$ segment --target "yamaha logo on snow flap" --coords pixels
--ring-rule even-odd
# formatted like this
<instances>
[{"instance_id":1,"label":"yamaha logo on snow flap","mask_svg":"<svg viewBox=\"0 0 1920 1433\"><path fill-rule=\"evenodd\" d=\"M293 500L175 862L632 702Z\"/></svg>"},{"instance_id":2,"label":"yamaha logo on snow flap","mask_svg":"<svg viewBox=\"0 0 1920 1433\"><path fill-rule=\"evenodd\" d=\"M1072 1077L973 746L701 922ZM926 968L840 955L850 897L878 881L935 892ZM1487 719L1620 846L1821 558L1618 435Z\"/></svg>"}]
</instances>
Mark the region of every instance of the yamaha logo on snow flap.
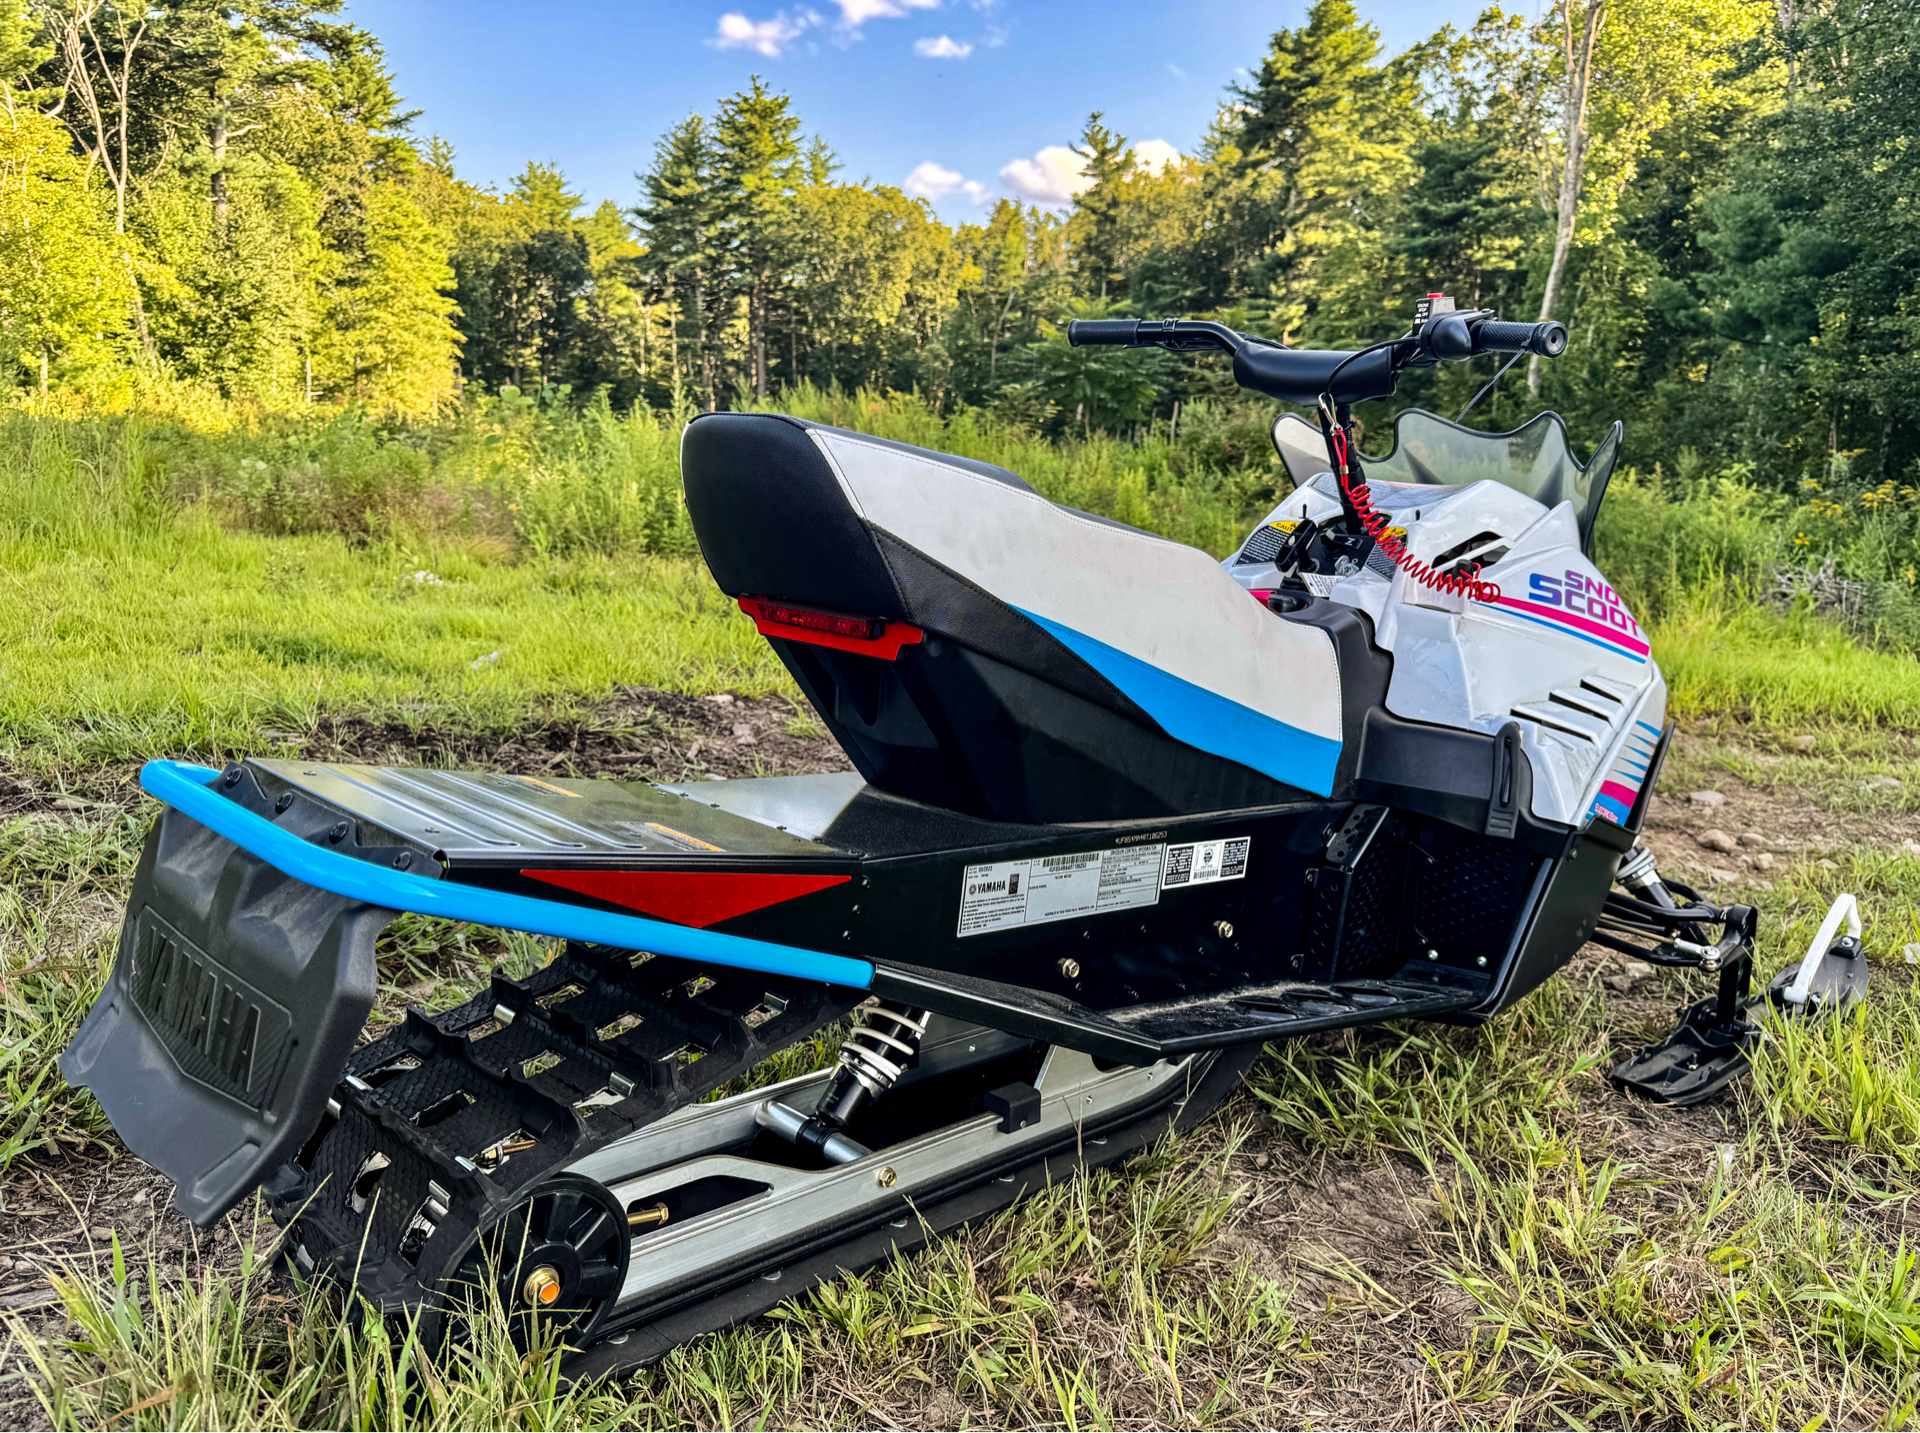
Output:
<instances>
[{"instance_id":1,"label":"yamaha logo on snow flap","mask_svg":"<svg viewBox=\"0 0 1920 1433\"><path fill-rule=\"evenodd\" d=\"M259 1108L254 1089L274 1067L290 1023L288 1013L206 955L149 910L141 918L132 983L132 998L187 1075Z\"/></svg>"}]
</instances>

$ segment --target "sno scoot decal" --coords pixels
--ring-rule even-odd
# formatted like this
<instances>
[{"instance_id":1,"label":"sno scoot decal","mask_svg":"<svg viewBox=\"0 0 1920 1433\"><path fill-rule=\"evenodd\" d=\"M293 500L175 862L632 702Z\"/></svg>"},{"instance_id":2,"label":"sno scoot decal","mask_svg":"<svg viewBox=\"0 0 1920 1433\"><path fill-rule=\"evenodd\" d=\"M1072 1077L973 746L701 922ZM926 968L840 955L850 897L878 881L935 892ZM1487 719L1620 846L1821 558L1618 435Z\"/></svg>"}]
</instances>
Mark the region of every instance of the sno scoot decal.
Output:
<instances>
[{"instance_id":1,"label":"sno scoot decal","mask_svg":"<svg viewBox=\"0 0 1920 1433\"><path fill-rule=\"evenodd\" d=\"M1024 609L1016 608L1086 661L1149 714L1174 739L1257 770L1278 780L1321 796L1330 796L1343 743L1293 726L1203 688L1075 630Z\"/></svg>"},{"instance_id":2,"label":"sno scoot decal","mask_svg":"<svg viewBox=\"0 0 1920 1433\"><path fill-rule=\"evenodd\" d=\"M1490 604L1528 621L1552 627L1643 664L1650 656L1650 648L1638 626L1609 585L1571 569L1562 576L1540 573L1529 574L1529 594L1533 601L1501 594Z\"/></svg>"}]
</instances>

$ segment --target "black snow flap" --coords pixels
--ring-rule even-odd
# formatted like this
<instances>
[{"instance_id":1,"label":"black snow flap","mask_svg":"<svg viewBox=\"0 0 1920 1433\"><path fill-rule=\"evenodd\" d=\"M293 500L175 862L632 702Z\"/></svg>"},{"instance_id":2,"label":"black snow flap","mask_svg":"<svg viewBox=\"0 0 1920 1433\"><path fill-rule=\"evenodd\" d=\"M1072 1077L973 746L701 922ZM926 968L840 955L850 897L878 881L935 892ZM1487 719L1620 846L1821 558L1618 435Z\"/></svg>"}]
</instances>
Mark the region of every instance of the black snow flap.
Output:
<instances>
[{"instance_id":1,"label":"black snow flap","mask_svg":"<svg viewBox=\"0 0 1920 1433\"><path fill-rule=\"evenodd\" d=\"M296 881L177 811L167 810L148 837L129 903L116 964L104 990L59 1063L68 1082L92 1090L121 1138L138 1156L176 1182L175 1208L198 1226L208 1226L233 1208L271 1171L294 1155L319 1122L376 995L374 942L396 913L328 893Z\"/></svg>"}]
</instances>

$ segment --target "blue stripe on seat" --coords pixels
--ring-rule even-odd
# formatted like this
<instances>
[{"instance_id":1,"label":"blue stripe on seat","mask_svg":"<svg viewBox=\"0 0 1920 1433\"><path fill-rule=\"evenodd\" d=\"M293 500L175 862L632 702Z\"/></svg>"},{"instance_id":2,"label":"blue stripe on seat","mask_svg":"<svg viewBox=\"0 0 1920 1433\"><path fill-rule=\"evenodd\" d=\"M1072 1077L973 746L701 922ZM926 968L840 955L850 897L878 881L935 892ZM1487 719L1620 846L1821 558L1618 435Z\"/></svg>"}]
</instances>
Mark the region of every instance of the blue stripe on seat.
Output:
<instances>
[{"instance_id":1,"label":"blue stripe on seat","mask_svg":"<svg viewBox=\"0 0 1920 1433\"><path fill-rule=\"evenodd\" d=\"M1089 636L1024 609L1019 610L1092 666L1152 717L1172 737L1198 749L1239 763L1285 783L1322 796L1330 796L1343 743L1290 725L1200 687Z\"/></svg>"}]
</instances>

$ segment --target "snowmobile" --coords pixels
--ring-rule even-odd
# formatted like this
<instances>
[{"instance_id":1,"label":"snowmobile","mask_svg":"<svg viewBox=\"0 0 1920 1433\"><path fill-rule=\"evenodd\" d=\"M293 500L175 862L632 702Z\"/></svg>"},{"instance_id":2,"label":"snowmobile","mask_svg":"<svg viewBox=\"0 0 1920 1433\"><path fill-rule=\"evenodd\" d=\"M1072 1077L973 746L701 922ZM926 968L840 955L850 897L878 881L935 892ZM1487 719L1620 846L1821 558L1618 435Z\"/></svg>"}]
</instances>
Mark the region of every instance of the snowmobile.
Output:
<instances>
[{"instance_id":1,"label":"snowmobile","mask_svg":"<svg viewBox=\"0 0 1920 1433\"><path fill-rule=\"evenodd\" d=\"M752 619L851 760L853 773L657 784L253 758L216 770L156 760L141 782L165 806L143 849L110 982L60 1062L137 1154L176 1182L178 1211L205 1226L259 1190L293 1272L350 1281L374 1308L458 1334L469 1297L497 1298L524 1332L557 1331L573 1376L624 1368L990 1213L1075 1170L1118 1160L1214 1109L1271 1041L1389 1020L1489 1021L1597 940L1655 963L1719 972L1718 993L1685 1010L1675 1034L1616 1069L1620 1085L1661 1100L1701 1100L1739 1076L1769 1008L1807 1018L1857 1000L1866 978L1856 910L1837 906L1805 961L1753 992L1754 915L1662 878L1637 838L1673 730L1647 636L1587 555L1622 428L1579 464L1556 415L1491 435L1409 408L1382 458L1359 453L1352 405L1391 396L1405 371L1490 354L1558 356L1568 339L1559 323L1518 324L1432 296L1403 337L1347 353L1292 349L1203 320L1079 320L1070 341L1228 355L1239 386L1301 407L1273 427L1293 488L1227 560L1054 502L1003 468L772 413L712 413L688 424L681 449L686 504L712 578ZM377 993L375 941L401 911L564 941L544 969L362 1036Z\"/></svg>"}]
</instances>

